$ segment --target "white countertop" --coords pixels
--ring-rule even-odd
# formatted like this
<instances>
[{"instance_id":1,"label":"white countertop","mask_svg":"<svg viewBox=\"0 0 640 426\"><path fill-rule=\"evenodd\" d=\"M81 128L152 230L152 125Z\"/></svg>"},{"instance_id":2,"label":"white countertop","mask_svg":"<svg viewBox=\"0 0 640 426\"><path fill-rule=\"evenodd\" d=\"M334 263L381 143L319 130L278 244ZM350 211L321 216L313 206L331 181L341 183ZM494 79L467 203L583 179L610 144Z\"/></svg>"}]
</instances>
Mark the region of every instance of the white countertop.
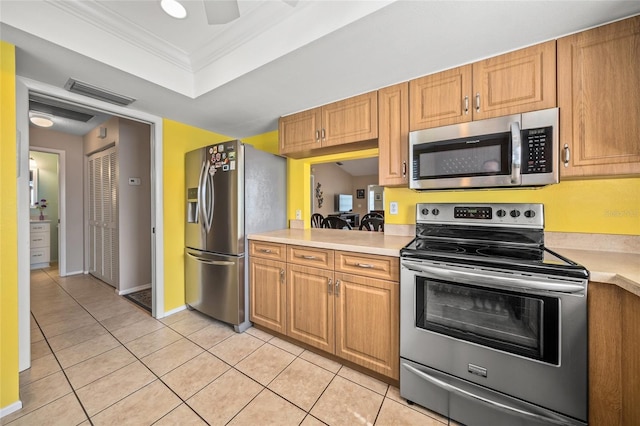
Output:
<instances>
[{"instance_id":1,"label":"white countertop","mask_svg":"<svg viewBox=\"0 0 640 426\"><path fill-rule=\"evenodd\" d=\"M573 261L582 265L588 269L590 273L590 281L613 284L618 286L640 297L640 254L619 252L559 248L547 247L551 250Z\"/></svg>"},{"instance_id":2,"label":"white countertop","mask_svg":"<svg viewBox=\"0 0 640 426\"><path fill-rule=\"evenodd\" d=\"M414 238L410 236L387 235L379 232L348 230L324 229L311 228L313 229L287 229L248 235L248 239L262 241L287 244L301 245L313 247L388 256L399 257L399 251Z\"/></svg>"},{"instance_id":3,"label":"white countertop","mask_svg":"<svg viewBox=\"0 0 640 426\"><path fill-rule=\"evenodd\" d=\"M322 229L287 229L248 235L248 239L270 242L299 245L338 250L399 257L399 251L412 240L413 236L386 235L382 233L365 231ZM620 252L558 248L552 246L548 248L571 260L584 266L590 271L590 281L613 284L640 296L640 254Z\"/></svg>"}]
</instances>

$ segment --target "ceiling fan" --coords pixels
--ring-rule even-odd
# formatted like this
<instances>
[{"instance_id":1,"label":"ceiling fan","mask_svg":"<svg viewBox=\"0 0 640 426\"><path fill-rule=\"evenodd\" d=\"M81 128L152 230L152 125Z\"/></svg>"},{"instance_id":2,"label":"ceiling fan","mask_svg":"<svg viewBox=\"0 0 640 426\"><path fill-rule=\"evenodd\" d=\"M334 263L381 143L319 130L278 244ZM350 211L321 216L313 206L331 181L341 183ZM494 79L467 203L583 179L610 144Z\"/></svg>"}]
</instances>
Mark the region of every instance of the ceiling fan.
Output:
<instances>
[{"instance_id":1,"label":"ceiling fan","mask_svg":"<svg viewBox=\"0 0 640 426\"><path fill-rule=\"evenodd\" d=\"M240 17L240 13L238 5L238 0L202 0L204 6L207 19L209 25L216 25L228 23ZM164 10L170 15L177 18L182 18L186 17L186 9L176 0L162 0L161 4ZM298 0L280 0L293 7L298 3Z\"/></svg>"}]
</instances>

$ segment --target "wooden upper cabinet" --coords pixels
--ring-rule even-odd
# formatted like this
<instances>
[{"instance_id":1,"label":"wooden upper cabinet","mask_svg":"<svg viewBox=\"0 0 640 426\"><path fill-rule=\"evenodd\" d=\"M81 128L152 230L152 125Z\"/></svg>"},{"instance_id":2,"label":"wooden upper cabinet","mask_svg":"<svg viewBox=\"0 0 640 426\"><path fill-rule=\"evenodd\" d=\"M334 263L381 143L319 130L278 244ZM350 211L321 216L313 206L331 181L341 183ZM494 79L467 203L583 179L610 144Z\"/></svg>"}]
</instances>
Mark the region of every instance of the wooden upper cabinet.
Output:
<instances>
[{"instance_id":1,"label":"wooden upper cabinet","mask_svg":"<svg viewBox=\"0 0 640 426\"><path fill-rule=\"evenodd\" d=\"M556 107L556 40L547 42L484 60L473 64L473 119L476 120Z\"/></svg>"},{"instance_id":2,"label":"wooden upper cabinet","mask_svg":"<svg viewBox=\"0 0 640 426\"><path fill-rule=\"evenodd\" d=\"M331 153L375 147L378 134L378 114L377 91L375 91L288 116L281 117L279 121L279 152L295 158L324 153ZM325 147L323 151L314 153L310 151Z\"/></svg>"},{"instance_id":3,"label":"wooden upper cabinet","mask_svg":"<svg viewBox=\"0 0 640 426\"><path fill-rule=\"evenodd\" d=\"M378 138L378 116L377 91L372 92L327 105L322 107L322 127L321 132L322 146L325 147L373 139Z\"/></svg>"},{"instance_id":4,"label":"wooden upper cabinet","mask_svg":"<svg viewBox=\"0 0 640 426\"><path fill-rule=\"evenodd\" d=\"M317 108L307 111L305 111L280 118L279 123L279 142L280 154L285 154L310 150L321 146L320 140L321 120L321 108Z\"/></svg>"},{"instance_id":5,"label":"wooden upper cabinet","mask_svg":"<svg viewBox=\"0 0 640 426\"><path fill-rule=\"evenodd\" d=\"M562 177L628 175L640 173L640 15L628 19L558 39L558 104L560 108L560 144L564 149L562 157L565 166L561 168Z\"/></svg>"},{"instance_id":6,"label":"wooden upper cabinet","mask_svg":"<svg viewBox=\"0 0 640 426\"><path fill-rule=\"evenodd\" d=\"M467 65L412 80L409 87L410 97L410 130L412 131L471 121L472 117L471 107L472 101L472 65Z\"/></svg>"},{"instance_id":7,"label":"wooden upper cabinet","mask_svg":"<svg viewBox=\"0 0 640 426\"><path fill-rule=\"evenodd\" d=\"M378 136L379 158L379 186L406 186L408 182L408 142L409 120L409 84L406 82L378 90Z\"/></svg>"},{"instance_id":8,"label":"wooden upper cabinet","mask_svg":"<svg viewBox=\"0 0 640 426\"><path fill-rule=\"evenodd\" d=\"M410 130L412 131L519 113L556 107L556 41L549 41L544 43L494 57L482 61L419 78L410 82Z\"/></svg>"}]
</instances>

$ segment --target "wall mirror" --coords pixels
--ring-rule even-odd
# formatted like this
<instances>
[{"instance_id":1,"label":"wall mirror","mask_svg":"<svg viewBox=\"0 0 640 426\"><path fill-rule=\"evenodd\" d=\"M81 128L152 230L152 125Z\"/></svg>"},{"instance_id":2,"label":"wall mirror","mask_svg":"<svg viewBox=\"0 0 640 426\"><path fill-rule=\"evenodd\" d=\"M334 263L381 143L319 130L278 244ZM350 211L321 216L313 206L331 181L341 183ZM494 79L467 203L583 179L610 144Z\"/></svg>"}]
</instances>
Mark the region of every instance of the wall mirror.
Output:
<instances>
[{"instance_id":1,"label":"wall mirror","mask_svg":"<svg viewBox=\"0 0 640 426\"><path fill-rule=\"evenodd\" d=\"M29 178L30 200L30 207L35 209L35 203L39 201L38 196L38 167L30 165L29 172Z\"/></svg>"}]
</instances>

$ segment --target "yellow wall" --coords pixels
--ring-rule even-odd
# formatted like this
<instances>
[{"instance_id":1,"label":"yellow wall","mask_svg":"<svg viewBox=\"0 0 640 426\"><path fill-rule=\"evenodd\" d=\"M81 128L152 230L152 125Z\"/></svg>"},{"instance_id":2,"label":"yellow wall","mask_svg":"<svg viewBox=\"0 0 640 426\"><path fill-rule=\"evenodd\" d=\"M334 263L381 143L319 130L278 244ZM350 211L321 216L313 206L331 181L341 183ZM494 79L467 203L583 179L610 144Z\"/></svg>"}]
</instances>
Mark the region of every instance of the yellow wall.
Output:
<instances>
[{"instance_id":1,"label":"yellow wall","mask_svg":"<svg viewBox=\"0 0 640 426\"><path fill-rule=\"evenodd\" d=\"M546 231L565 232L640 235L640 178L615 178L572 181L563 181L558 184L536 189L498 190L434 191L420 193L404 188L385 188L384 197L386 222L392 224L415 224L415 204L421 202L522 202L543 203L545 207L545 227ZM310 225L309 180L311 164L332 161L338 161L376 156L377 149L352 153L324 156L298 160L289 159L288 214L289 219L295 219L295 210L300 209L307 229ZM393 201L398 202L398 215L389 215L389 204Z\"/></svg>"},{"instance_id":2,"label":"yellow wall","mask_svg":"<svg viewBox=\"0 0 640 426\"><path fill-rule=\"evenodd\" d=\"M186 210L185 177L184 156L186 152L211 144L231 139L222 135L166 119L163 122L163 164L164 174L163 178L164 192L164 281L165 312L185 305L184 280L184 241Z\"/></svg>"},{"instance_id":3,"label":"yellow wall","mask_svg":"<svg viewBox=\"0 0 640 426\"><path fill-rule=\"evenodd\" d=\"M278 154L278 130L270 132L247 138L242 139L242 142L251 145L257 149L275 154Z\"/></svg>"},{"instance_id":4,"label":"yellow wall","mask_svg":"<svg viewBox=\"0 0 640 426\"><path fill-rule=\"evenodd\" d=\"M15 77L15 47L5 42L0 41L0 180L0 371L0 409L19 401L18 388L18 281L17 256L17 233L16 134Z\"/></svg>"}]
</instances>

